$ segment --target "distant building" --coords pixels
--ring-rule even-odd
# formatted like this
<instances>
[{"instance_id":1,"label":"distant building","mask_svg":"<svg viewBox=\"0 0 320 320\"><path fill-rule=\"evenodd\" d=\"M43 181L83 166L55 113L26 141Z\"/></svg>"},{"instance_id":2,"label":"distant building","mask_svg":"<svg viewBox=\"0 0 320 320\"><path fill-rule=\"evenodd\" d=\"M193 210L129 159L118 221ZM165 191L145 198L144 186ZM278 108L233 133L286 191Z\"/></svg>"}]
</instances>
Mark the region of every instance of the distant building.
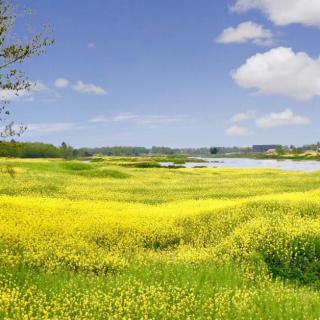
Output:
<instances>
[{"instance_id":1,"label":"distant building","mask_svg":"<svg viewBox=\"0 0 320 320\"><path fill-rule=\"evenodd\" d=\"M278 151L275 149L270 149L265 152L268 154L274 154Z\"/></svg>"},{"instance_id":2,"label":"distant building","mask_svg":"<svg viewBox=\"0 0 320 320\"><path fill-rule=\"evenodd\" d=\"M260 153L266 152L272 149L275 150L279 149L280 147L281 149L281 145L253 145L252 148L253 152Z\"/></svg>"}]
</instances>

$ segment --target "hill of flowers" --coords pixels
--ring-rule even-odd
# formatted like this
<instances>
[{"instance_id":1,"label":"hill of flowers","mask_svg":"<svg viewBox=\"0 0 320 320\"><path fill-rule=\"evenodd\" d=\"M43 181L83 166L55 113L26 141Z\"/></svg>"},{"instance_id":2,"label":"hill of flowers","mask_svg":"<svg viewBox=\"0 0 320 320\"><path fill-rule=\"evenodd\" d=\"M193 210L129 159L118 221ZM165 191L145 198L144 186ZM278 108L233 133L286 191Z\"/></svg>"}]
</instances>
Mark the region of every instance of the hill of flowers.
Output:
<instances>
[{"instance_id":1,"label":"hill of flowers","mask_svg":"<svg viewBox=\"0 0 320 320\"><path fill-rule=\"evenodd\" d=\"M1 160L0 209L0 319L246 319L320 319L320 173L287 172L278 170L246 169L162 168L138 164L152 163L150 159L110 157L98 162L86 163L78 161L50 160Z\"/></svg>"}]
</instances>

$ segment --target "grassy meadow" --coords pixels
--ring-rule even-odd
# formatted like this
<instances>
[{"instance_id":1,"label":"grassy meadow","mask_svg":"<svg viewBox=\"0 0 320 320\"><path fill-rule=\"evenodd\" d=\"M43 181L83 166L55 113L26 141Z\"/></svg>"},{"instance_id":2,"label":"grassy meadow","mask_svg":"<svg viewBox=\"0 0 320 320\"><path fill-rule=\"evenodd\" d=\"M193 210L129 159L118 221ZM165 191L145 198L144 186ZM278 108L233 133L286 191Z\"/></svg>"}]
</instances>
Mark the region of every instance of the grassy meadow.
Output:
<instances>
[{"instance_id":1,"label":"grassy meadow","mask_svg":"<svg viewBox=\"0 0 320 320\"><path fill-rule=\"evenodd\" d=\"M53 160L1 160L0 209L0 319L177 319L320 319L320 173L288 172L276 170L256 169L158 168L156 158L119 158L111 157L88 163L77 161Z\"/></svg>"}]
</instances>

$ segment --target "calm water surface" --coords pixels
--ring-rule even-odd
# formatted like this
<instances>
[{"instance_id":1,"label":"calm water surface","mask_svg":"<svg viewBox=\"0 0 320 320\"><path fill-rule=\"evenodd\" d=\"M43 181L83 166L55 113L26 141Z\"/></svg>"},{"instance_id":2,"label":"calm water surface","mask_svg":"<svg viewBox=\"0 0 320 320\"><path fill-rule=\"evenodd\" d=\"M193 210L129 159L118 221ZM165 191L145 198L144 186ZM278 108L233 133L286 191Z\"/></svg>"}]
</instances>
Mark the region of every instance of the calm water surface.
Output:
<instances>
[{"instance_id":1,"label":"calm water surface","mask_svg":"<svg viewBox=\"0 0 320 320\"><path fill-rule=\"evenodd\" d=\"M208 162L188 162L183 165L187 168L199 167L200 166L211 168L269 168L286 170L310 172L320 170L320 161L305 161L283 160L262 160L239 158L198 158ZM173 163L168 162L164 162L160 164L163 166L173 165Z\"/></svg>"}]
</instances>

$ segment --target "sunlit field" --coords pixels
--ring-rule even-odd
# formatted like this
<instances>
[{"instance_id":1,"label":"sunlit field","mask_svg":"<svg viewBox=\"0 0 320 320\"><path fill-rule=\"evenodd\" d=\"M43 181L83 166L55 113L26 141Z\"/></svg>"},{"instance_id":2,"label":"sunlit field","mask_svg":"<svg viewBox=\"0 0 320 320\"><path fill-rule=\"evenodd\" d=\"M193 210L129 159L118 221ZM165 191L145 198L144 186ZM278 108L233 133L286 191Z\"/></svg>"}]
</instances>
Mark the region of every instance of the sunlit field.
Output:
<instances>
[{"instance_id":1,"label":"sunlit field","mask_svg":"<svg viewBox=\"0 0 320 320\"><path fill-rule=\"evenodd\" d=\"M174 169L153 167L153 162L147 159L108 158L102 161L90 163L58 160L1 160L0 209L0 319L227 319L320 319L320 173L289 172L274 170L184 168Z\"/></svg>"}]
</instances>

